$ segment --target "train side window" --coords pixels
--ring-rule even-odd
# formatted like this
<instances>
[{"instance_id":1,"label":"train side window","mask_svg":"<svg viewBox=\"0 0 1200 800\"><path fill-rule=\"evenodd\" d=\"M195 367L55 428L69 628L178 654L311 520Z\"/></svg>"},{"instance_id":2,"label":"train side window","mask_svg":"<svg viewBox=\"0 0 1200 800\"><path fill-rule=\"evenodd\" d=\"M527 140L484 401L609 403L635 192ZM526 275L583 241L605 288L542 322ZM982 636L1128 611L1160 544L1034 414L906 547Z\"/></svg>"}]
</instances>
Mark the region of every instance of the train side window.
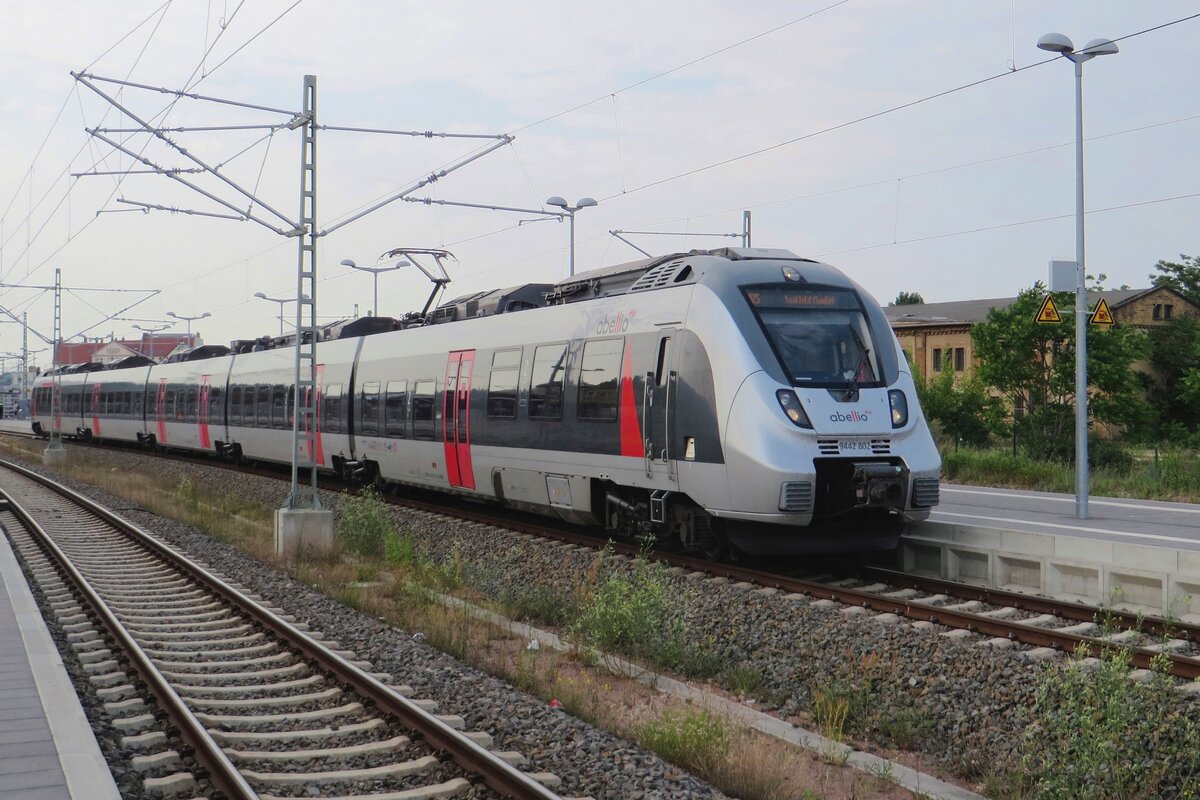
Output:
<instances>
[{"instance_id":1,"label":"train side window","mask_svg":"<svg viewBox=\"0 0 1200 800\"><path fill-rule=\"evenodd\" d=\"M624 340L619 338L586 341L581 361L578 395L578 418L586 420L611 421L617 419L620 371Z\"/></svg>"},{"instance_id":2,"label":"train side window","mask_svg":"<svg viewBox=\"0 0 1200 800\"><path fill-rule=\"evenodd\" d=\"M176 399L176 392L172 389L168 389L165 394L165 401L163 414L165 419L173 421L175 415Z\"/></svg>"},{"instance_id":3,"label":"train side window","mask_svg":"<svg viewBox=\"0 0 1200 800\"><path fill-rule=\"evenodd\" d=\"M376 381L364 383L361 393L360 403L359 432L364 435L378 436L379 432L379 398L380 384Z\"/></svg>"},{"instance_id":4,"label":"train side window","mask_svg":"<svg viewBox=\"0 0 1200 800\"><path fill-rule=\"evenodd\" d=\"M242 387L238 386L233 386L230 391L229 411L231 424L240 424L242 411Z\"/></svg>"},{"instance_id":5,"label":"train side window","mask_svg":"<svg viewBox=\"0 0 1200 800\"><path fill-rule=\"evenodd\" d=\"M420 380L415 383L412 404L413 438L418 439L432 440L434 436L435 425L434 420L434 404L435 380Z\"/></svg>"},{"instance_id":6,"label":"train side window","mask_svg":"<svg viewBox=\"0 0 1200 800\"><path fill-rule=\"evenodd\" d=\"M207 421L213 424L222 424L221 407L222 389L218 386L210 386L208 399L209 403Z\"/></svg>"},{"instance_id":7,"label":"train side window","mask_svg":"<svg viewBox=\"0 0 1200 800\"><path fill-rule=\"evenodd\" d=\"M404 439L406 433L408 386L407 380L390 382L386 386L385 407L385 435Z\"/></svg>"},{"instance_id":8,"label":"train side window","mask_svg":"<svg viewBox=\"0 0 1200 800\"><path fill-rule=\"evenodd\" d=\"M188 422L198 422L198 388L193 386L187 390L187 405L186 414Z\"/></svg>"},{"instance_id":9,"label":"train side window","mask_svg":"<svg viewBox=\"0 0 1200 800\"><path fill-rule=\"evenodd\" d=\"M538 346L535 351L531 378L529 404L529 417L537 419L562 419L564 382L567 354L567 344Z\"/></svg>"},{"instance_id":10,"label":"train side window","mask_svg":"<svg viewBox=\"0 0 1200 800\"><path fill-rule=\"evenodd\" d=\"M286 387L283 385L275 385L273 388L272 397L271 428L282 429L286 428L287 414L287 402Z\"/></svg>"},{"instance_id":11,"label":"train side window","mask_svg":"<svg viewBox=\"0 0 1200 800\"><path fill-rule=\"evenodd\" d=\"M146 391L147 395L146 400L146 412L148 418L157 419L157 409L158 389L157 385L149 385Z\"/></svg>"},{"instance_id":12,"label":"train side window","mask_svg":"<svg viewBox=\"0 0 1200 800\"><path fill-rule=\"evenodd\" d=\"M338 433L343 432L342 419L342 388L340 384L334 384L326 387L323 401L324 411L324 423L321 430L331 433Z\"/></svg>"},{"instance_id":13,"label":"train side window","mask_svg":"<svg viewBox=\"0 0 1200 800\"><path fill-rule=\"evenodd\" d=\"M522 350L518 348L496 352L493 356L486 406L488 417L499 418L515 418L517 414L517 392Z\"/></svg>"},{"instance_id":14,"label":"train side window","mask_svg":"<svg viewBox=\"0 0 1200 800\"><path fill-rule=\"evenodd\" d=\"M660 387L665 386L669 375L669 362L671 337L665 337L660 340L655 376L656 385Z\"/></svg>"},{"instance_id":15,"label":"train side window","mask_svg":"<svg viewBox=\"0 0 1200 800\"><path fill-rule=\"evenodd\" d=\"M257 386L256 416L257 420L257 426L261 428L270 428L271 385L261 384Z\"/></svg>"}]
</instances>

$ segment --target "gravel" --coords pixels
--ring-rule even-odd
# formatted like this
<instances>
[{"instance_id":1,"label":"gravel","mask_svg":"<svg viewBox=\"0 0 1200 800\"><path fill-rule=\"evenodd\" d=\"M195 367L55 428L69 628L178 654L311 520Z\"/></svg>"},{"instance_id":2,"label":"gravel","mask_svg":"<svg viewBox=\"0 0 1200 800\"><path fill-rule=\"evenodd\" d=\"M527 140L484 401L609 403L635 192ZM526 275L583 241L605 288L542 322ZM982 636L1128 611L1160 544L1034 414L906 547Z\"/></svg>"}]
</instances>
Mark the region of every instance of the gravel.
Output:
<instances>
[{"instance_id":1,"label":"gravel","mask_svg":"<svg viewBox=\"0 0 1200 800\"><path fill-rule=\"evenodd\" d=\"M997 649L980 646L980 638L953 639L938 635L941 629L917 630L903 620L844 615L845 607L756 593L752 589L675 574L665 575L692 648L708 664L754 677L751 694L757 707L813 728L812 710L831 698L847 700L850 711L847 728L850 735L922 751L953 773L977 781L993 771L1019 767L1040 674L1056 661L1035 662L1023 656L1023 648ZM554 772L564 780L560 793L606 798L702 798L723 796L696 778L679 773L652 754L589 725L417 641L411 635L351 609L189 527L157 517L88 487L75 487L152 530L339 642L415 689L418 696L438 700L440 713L460 713L470 729L490 732L498 750L518 750L530 758L530 770ZM565 548L520 534L394 508L396 523L412 534L417 550L436 561L455 559L471 587L498 602L540 594L568 602L581 583L629 566L614 558L597 565L597 553ZM288 493L286 482L125 452L89 450L87 454L119 470L147 470L277 508ZM338 495L322 492L322 503L336 510Z\"/></svg>"},{"instance_id":2,"label":"gravel","mask_svg":"<svg viewBox=\"0 0 1200 800\"><path fill-rule=\"evenodd\" d=\"M340 645L371 661L374 669L392 674L397 682L413 687L416 696L438 701L438 713L462 715L468 729L489 732L498 751L519 751L529 759L527 771L555 773L564 783L555 790L564 796L603 798L680 798L684 800L725 797L719 790L659 759L656 755L592 726L414 639L413 635L343 605L279 571L191 527L152 514L121 499L36 466L36 470L50 475L156 534L319 631L335 637ZM205 489L235 493L246 501L279 507L287 495L287 482L151 457L136 452L87 450L88 457L110 466L113 471L151 471L177 481L186 478ZM418 547L434 555L447 552L458 540L461 553L480 557L479 570L492 558L516 545L537 550L541 545L512 533L488 530L484 536L453 520L430 522L422 515L397 509L399 524L413 528ZM321 502L336 510L338 496L322 491ZM463 561L468 576L477 571L474 561ZM484 538L495 543L492 549L477 543Z\"/></svg>"}]
</instances>

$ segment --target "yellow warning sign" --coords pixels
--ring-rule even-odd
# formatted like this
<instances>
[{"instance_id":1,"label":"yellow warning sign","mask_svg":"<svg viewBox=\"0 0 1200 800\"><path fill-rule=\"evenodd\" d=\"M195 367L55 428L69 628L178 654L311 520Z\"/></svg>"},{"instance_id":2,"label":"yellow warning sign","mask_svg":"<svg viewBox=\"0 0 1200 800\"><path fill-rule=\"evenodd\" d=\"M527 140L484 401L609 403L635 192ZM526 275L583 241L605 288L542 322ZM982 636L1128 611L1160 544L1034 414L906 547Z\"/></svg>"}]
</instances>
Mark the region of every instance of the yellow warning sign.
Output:
<instances>
[{"instance_id":1,"label":"yellow warning sign","mask_svg":"<svg viewBox=\"0 0 1200 800\"><path fill-rule=\"evenodd\" d=\"M1052 295L1047 294L1039 310L1035 319L1037 323L1060 323L1062 320L1053 299Z\"/></svg>"},{"instance_id":2,"label":"yellow warning sign","mask_svg":"<svg viewBox=\"0 0 1200 800\"><path fill-rule=\"evenodd\" d=\"M1090 316L1089 324L1098 325L1111 326L1116 323L1104 298L1100 298L1095 308Z\"/></svg>"}]
</instances>

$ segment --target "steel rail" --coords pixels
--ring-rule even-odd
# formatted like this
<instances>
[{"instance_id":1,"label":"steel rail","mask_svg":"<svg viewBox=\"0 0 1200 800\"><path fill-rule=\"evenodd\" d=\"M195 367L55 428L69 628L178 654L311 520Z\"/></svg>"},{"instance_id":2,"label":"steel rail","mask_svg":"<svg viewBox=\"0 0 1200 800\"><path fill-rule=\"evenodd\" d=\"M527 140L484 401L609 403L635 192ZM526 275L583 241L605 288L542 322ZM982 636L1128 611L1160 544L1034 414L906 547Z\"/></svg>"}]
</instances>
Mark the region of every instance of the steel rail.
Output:
<instances>
[{"instance_id":1,"label":"steel rail","mask_svg":"<svg viewBox=\"0 0 1200 800\"><path fill-rule=\"evenodd\" d=\"M94 514L243 612L255 622L316 663L319 669L330 673L417 733L434 748L450 754L459 766L480 776L492 788L503 795L518 800L561 800L559 795L465 736L319 642L306 635L257 602L234 589L204 568L155 538L138 526L63 485L11 462L0 460L0 466L31 479ZM248 787L250 795L232 794L236 798L256 798L256 794ZM191 717L205 738L213 742L198 721ZM188 711L169 686L165 686L182 708ZM95 600L112 616L97 595ZM60 550L58 558L65 559Z\"/></svg>"},{"instance_id":2,"label":"steel rail","mask_svg":"<svg viewBox=\"0 0 1200 800\"><path fill-rule=\"evenodd\" d=\"M602 544L593 536L567 532L530 523L498 519L480 512L441 508L435 504L399 499L398 504L472 521L510 528L528 534L596 548L607 546L617 553L629 556L642 555L662 563L725 578L836 601L849 606L859 606L881 613L892 613L920 621L927 621L947 627L1054 649L1070 653L1085 645L1092 648L1129 647L1133 666L1149 670L1155 658L1168 658L1170 675L1191 680L1200 677L1200 659L1169 652L1162 654L1148 648L1119 645L1101 638L1084 636L937 606L917 600L902 600L856 589L831 586L823 583L662 551L646 551L633 545L611 541ZM1094 619L1107 613L1108 609L1092 608L1022 595L1014 595L1023 600L1035 600L1040 613L1048 613L1068 619ZM942 581L940 586L957 596L973 599L976 592L991 591L993 599L998 596L996 591ZM1135 630L1138 617L1118 611L1114 616L1117 621L1129 621ZM1178 630L1170 622L1163 621L1156 624L1154 632Z\"/></svg>"},{"instance_id":3,"label":"steel rail","mask_svg":"<svg viewBox=\"0 0 1200 800\"><path fill-rule=\"evenodd\" d=\"M197 760L208 772L208 777L213 785L233 800L257 800L258 795L199 721L102 599L40 524L21 506L5 493L0 492L10 510L38 543L52 558L89 605L102 625L121 647L124 654L154 696L170 722L194 751Z\"/></svg>"},{"instance_id":4,"label":"steel rail","mask_svg":"<svg viewBox=\"0 0 1200 800\"><path fill-rule=\"evenodd\" d=\"M1123 645L1096 638L940 607L917 600L901 600L851 588L829 586L822 583L664 551L648 551L634 544L609 540L602 543L594 534L566 531L537 523L406 498L388 498L395 505L508 529L526 534L597 549L607 547L616 553L628 556L643 555L661 563L790 592L795 592L887 613L1028 644L1073 652L1081 645L1097 648L1122 646L1130 648L1133 666L1150 669L1156 656L1168 659L1170 675L1190 680L1200 678L1200 659L1168 652L1162 655L1148 648ZM1046 598L895 573L896 582L924 580L957 597L1000 603L1072 620L1089 621L1105 617L1121 628L1163 635L1183 633L1194 642L1200 642L1200 627L1103 608L1062 602ZM182 460L201 462L189 456L178 456ZM347 492L349 485L342 483L340 488ZM261 469L254 474L271 475ZM206 458L202 463L217 464ZM232 470L237 467L219 464Z\"/></svg>"}]
</instances>

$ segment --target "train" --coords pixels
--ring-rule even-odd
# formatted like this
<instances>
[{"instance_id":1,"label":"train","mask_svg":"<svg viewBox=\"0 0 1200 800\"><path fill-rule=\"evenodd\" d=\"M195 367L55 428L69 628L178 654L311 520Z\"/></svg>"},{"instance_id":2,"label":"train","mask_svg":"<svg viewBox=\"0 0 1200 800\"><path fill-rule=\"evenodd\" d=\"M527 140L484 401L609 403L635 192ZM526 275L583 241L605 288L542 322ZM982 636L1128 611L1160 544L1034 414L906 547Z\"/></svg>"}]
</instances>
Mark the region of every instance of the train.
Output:
<instances>
[{"instance_id":1,"label":"train","mask_svg":"<svg viewBox=\"0 0 1200 800\"><path fill-rule=\"evenodd\" d=\"M938 500L941 459L919 405L909 364L877 301L838 268L776 248L723 248L655 257L576 274L557 283L533 283L466 295L398 318L366 317L317 329L315 464L325 471L391 487L420 487L552 516L620 538L665 543L709 555L732 551L758 555L854 552L895 548L906 523L926 519ZM40 375L33 390L33 427L44 436L52 429L56 390L61 435L99 442L125 442L255 461L290 463L293 447L295 335L197 347L158 364L137 356L112 365L81 364Z\"/></svg>"}]
</instances>

